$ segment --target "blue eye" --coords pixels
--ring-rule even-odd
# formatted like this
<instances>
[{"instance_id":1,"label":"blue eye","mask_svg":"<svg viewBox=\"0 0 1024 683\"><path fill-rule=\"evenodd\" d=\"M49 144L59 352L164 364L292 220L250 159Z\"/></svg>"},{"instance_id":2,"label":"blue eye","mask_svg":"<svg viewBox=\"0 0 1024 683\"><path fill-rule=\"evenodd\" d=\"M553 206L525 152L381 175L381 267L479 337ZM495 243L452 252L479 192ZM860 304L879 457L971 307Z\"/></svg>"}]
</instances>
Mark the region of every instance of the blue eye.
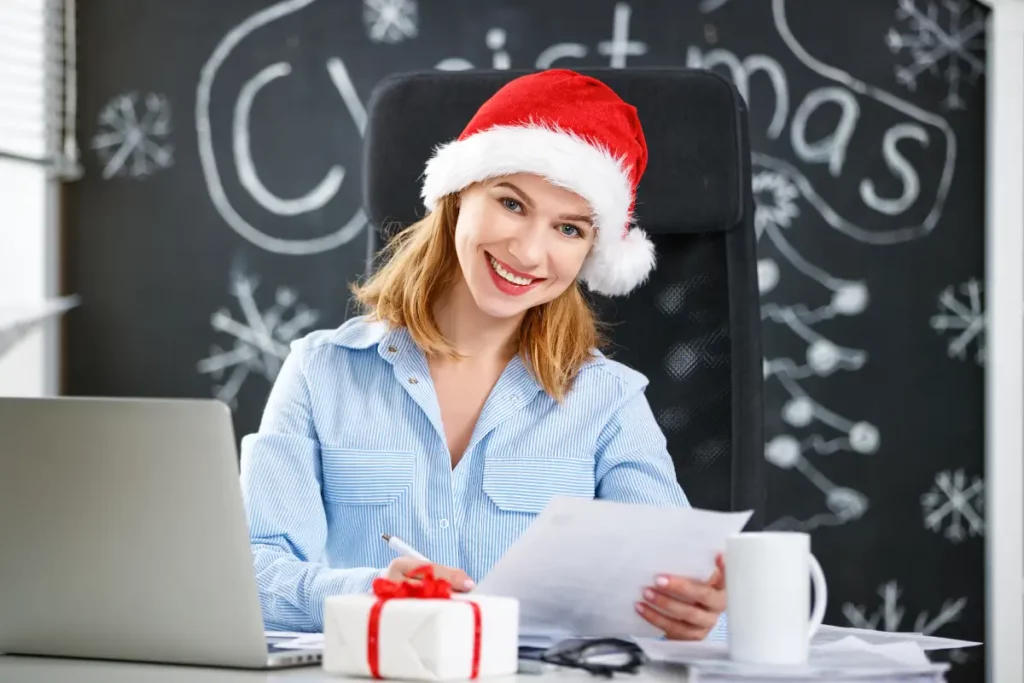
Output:
<instances>
[{"instance_id":1,"label":"blue eye","mask_svg":"<svg viewBox=\"0 0 1024 683\"><path fill-rule=\"evenodd\" d=\"M568 237L582 237L582 233L579 228L574 225L570 224L564 224L558 227L562 234Z\"/></svg>"},{"instance_id":2,"label":"blue eye","mask_svg":"<svg viewBox=\"0 0 1024 683\"><path fill-rule=\"evenodd\" d=\"M504 207L509 210L517 213L520 211L521 207L520 203L515 200L507 197L500 200Z\"/></svg>"}]
</instances>

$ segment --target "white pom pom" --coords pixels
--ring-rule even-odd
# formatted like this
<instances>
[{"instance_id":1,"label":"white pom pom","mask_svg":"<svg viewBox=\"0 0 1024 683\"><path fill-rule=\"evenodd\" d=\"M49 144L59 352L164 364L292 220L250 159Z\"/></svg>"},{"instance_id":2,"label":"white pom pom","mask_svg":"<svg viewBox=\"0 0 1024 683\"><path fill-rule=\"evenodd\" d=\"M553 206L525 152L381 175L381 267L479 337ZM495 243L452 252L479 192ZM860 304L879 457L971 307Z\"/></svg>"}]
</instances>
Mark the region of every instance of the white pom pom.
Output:
<instances>
[{"instance_id":1,"label":"white pom pom","mask_svg":"<svg viewBox=\"0 0 1024 683\"><path fill-rule=\"evenodd\" d=\"M599 239L584 263L579 275L591 291L610 296L619 296L627 294L645 281L655 265L656 258L654 246L643 230L634 226L623 239Z\"/></svg>"}]
</instances>

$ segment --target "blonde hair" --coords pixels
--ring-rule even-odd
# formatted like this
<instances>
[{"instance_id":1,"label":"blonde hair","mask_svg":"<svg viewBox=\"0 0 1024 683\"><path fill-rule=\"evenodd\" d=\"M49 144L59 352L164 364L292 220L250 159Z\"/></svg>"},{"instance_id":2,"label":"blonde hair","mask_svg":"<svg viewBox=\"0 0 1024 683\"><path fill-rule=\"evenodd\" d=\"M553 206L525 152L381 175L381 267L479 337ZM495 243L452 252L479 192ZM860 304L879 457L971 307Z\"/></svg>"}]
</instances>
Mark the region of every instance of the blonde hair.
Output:
<instances>
[{"instance_id":1,"label":"blonde hair","mask_svg":"<svg viewBox=\"0 0 1024 683\"><path fill-rule=\"evenodd\" d=\"M458 195L451 194L442 198L436 211L398 233L379 254L387 260L364 283L351 285L352 292L370 319L386 322L390 327L406 327L415 342L428 357L435 356L456 359L460 356L440 331L433 317L433 308L438 299L453 286L461 275L454 239L458 210ZM520 326L518 337L518 350L528 368L545 392L558 402L563 400L581 368L604 343L598 322L578 283L574 282L554 300L528 310Z\"/></svg>"}]
</instances>

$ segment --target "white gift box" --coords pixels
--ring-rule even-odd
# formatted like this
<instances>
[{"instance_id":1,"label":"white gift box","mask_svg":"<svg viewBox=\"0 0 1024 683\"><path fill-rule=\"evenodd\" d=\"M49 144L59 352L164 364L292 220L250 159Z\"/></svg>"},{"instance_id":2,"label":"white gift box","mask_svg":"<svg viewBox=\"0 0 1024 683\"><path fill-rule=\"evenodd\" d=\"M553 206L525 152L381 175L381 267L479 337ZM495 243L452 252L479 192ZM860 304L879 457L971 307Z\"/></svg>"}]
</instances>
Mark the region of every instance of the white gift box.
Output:
<instances>
[{"instance_id":1,"label":"white gift box","mask_svg":"<svg viewBox=\"0 0 1024 683\"><path fill-rule=\"evenodd\" d=\"M450 599L393 598L386 601L380 611L377 627L377 651L378 673L381 678L427 680L463 680L471 678L476 632L475 614L470 602L477 603L480 611L480 631L478 677L512 675L518 671L518 638L519 604L515 598L454 594ZM331 596L325 600L323 669L329 673L353 676L371 677L369 639L371 610L379 598L369 594Z\"/></svg>"}]
</instances>

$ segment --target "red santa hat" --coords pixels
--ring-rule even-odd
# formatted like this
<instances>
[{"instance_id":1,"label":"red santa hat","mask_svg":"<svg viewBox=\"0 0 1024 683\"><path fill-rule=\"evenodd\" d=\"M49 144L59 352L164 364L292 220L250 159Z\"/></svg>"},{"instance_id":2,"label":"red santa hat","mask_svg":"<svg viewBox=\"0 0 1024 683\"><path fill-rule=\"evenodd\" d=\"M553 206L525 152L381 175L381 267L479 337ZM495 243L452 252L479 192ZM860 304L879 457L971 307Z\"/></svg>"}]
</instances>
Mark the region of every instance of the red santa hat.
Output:
<instances>
[{"instance_id":1,"label":"red santa hat","mask_svg":"<svg viewBox=\"0 0 1024 683\"><path fill-rule=\"evenodd\" d=\"M636 188L647 164L647 147L636 110L599 80L565 69L551 69L516 78L502 87L480 107L458 138L437 147L426 166L421 194L427 209L434 210L442 196L464 189L473 183L512 173L533 173L578 194L590 204L596 230L596 240L578 276L592 291L611 296L627 294L646 279L655 264L654 246L644 232L633 223Z\"/></svg>"}]
</instances>

